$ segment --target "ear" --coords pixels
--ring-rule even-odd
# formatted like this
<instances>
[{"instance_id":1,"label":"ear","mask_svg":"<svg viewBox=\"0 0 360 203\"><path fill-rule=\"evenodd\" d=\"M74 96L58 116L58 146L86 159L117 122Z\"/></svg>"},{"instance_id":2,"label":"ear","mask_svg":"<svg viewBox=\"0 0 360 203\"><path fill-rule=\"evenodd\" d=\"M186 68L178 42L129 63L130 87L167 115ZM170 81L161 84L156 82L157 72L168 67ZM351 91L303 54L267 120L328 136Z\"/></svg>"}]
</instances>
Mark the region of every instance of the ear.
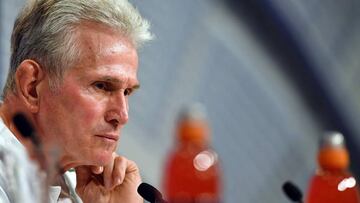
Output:
<instances>
[{"instance_id":1,"label":"ear","mask_svg":"<svg viewBox=\"0 0 360 203\"><path fill-rule=\"evenodd\" d=\"M15 74L15 79L17 94L24 104L26 108L28 108L31 113L36 113L39 108L38 103L39 105L39 85L44 79L44 73L40 65L35 61L26 59L19 65Z\"/></svg>"}]
</instances>

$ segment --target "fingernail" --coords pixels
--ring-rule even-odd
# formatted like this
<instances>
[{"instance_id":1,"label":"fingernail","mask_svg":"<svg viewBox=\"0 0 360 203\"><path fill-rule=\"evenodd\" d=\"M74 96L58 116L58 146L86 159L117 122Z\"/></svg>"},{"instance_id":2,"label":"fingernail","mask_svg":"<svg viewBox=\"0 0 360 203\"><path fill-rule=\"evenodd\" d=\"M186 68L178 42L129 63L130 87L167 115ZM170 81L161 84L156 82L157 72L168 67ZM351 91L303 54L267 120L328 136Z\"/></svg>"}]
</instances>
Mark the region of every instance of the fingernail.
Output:
<instances>
[{"instance_id":1,"label":"fingernail","mask_svg":"<svg viewBox=\"0 0 360 203\"><path fill-rule=\"evenodd\" d=\"M98 174L102 173L103 171L103 167L101 166L99 167L97 167L93 169L93 173Z\"/></svg>"},{"instance_id":2,"label":"fingernail","mask_svg":"<svg viewBox=\"0 0 360 203\"><path fill-rule=\"evenodd\" d=\"M119 178L117 178L116 183L118 185L122 184L121 183L121 179Z\"/></svg>"}]
</instances>

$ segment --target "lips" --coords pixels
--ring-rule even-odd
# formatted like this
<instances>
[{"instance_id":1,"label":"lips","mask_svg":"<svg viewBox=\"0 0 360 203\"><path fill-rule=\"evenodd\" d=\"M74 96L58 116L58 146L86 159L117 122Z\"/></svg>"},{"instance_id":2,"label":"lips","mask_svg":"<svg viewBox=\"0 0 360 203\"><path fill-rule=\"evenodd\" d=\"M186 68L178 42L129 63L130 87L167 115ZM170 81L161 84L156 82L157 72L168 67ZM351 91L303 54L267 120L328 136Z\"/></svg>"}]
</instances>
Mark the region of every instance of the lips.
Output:
<instances>
[{"instance_id":1,"label":"lips","mask_svg":"<svg viewBox=\"0 0 360 203\"><path fill-rule=\"evenodd\" d=\"M115 141L118 141L119 139L119 135L115 134L102 134L100 135L95 135L98 137L107 139Z\"/></svg>"}]
</instances>

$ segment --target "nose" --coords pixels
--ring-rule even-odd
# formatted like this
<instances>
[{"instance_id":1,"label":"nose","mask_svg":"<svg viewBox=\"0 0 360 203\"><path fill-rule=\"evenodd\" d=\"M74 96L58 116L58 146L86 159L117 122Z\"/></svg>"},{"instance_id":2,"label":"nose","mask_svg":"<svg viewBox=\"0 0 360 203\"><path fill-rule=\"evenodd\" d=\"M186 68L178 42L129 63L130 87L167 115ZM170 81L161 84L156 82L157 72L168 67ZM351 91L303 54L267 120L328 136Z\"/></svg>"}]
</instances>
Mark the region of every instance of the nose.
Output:
<instances>
[{"instance_id":1,"label":"nose","mask_svg":"<svg viewBox=\"0 0 360 203\"><path fill-rule=\"evenodd\" d=\"M110 107L106 114L105 118L106 122L110 123L115 129L127 123L129 117L128 116L128 109L129 111L128 104L128 100L126 96L122 93L115 97L114 97L110 103Z\"/></svg>"}]
</instances>

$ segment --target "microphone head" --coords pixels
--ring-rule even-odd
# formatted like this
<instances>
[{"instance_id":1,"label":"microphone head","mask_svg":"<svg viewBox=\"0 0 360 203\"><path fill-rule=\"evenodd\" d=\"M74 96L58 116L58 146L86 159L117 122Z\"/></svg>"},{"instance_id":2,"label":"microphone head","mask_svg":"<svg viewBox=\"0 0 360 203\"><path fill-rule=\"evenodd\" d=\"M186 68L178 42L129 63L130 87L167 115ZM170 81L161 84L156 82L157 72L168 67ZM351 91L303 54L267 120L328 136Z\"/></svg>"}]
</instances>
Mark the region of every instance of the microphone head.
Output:
<instances>
[{"instance_id":1,"label":"microphone head","mask_svg":"<svg viewBox=\"0 0 360 203\"><path fill-rule=\"evenodd\" d=\"M301 202L302 200L302 196L303 196L301 191L300 190L296 185L289 181L287 181L283 184L282 188L287 197L291 200L295 202Z\"/></svg>"},{"instance_id":2,"label":"microphone head","mask_svg":"<svg viewBox=\"0 0 360 203\"><path fill-rule=\"evenodd\" d=\"M13 118L13 122L15 125L15 126L20 133L24 138L30 138L32 137L34 132L34 128L33 127L25 116L21 113L17 113Z\"/></svg>"},{"instance_id":3,"label":"microphone head","mask_svg":"<svg viewBox=\"0 0 360 203\"><path fill-rule=\"evenodd\" d=\"M138 187L137 190L138 194L143 197L146 201L148 201L152 203L161 202L162 200L162 195L156 188L149 184L145 183L141 183Z\"/></svg>"}]
</instances>

